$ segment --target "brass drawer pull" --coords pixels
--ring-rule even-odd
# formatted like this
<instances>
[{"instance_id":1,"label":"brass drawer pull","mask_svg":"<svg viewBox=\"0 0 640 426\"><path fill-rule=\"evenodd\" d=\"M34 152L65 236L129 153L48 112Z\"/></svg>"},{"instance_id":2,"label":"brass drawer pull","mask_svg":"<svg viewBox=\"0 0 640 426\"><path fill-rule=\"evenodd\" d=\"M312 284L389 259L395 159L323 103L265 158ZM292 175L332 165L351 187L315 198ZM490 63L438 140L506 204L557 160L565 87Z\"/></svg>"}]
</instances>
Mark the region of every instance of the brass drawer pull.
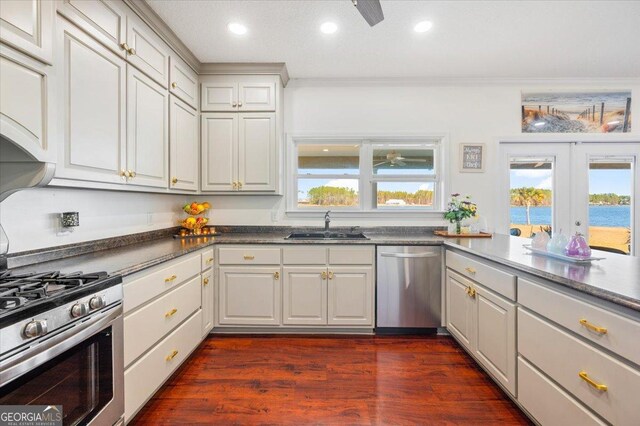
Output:
<instances>
[{"instance_id":1,"label":"brass drawer pull","mask_svg":"<svg viewBox=\"0 0 640 426\"><path fill-rule=\"evenodd\" d=\"M581 371L578 375L583 380L593 387L599 391L605 392L608 390L608 386L603 384L600 384L591 379L585 371Z\"/></svg>"},{"instance_id":2,"label":"brass drawer pull","mask_svg":"<svg viewBox=\"0 0 640 426\"><path fill-rule=\"evenodd\" d=\"M334 273L330 271L329 273L328 271L328 279L331 280L334 278Z\"/></svg>"},{"instance_id":3,"label":"brass drawer pull","mask_svg":"<svg viewBox=\"0 0 640 426\"><path fill-rule=\"evenodd\" d=\"M167 282L171 282L175 280L177 277L177 275L173 275L167 278L164 279L165 283Z\"/></svg>"},{"instance_id":4,"label":"brass drawer pull","mask_svg":"<svg viewBox=\"0 0 640 426\"><path fill-rule=\"evenodd\" d=\"M245 255L243 256L244 260L254 260L255 258L255 256L251 255Z\"/></svg>"},{"instance_id":5,"label":"brass drawer pull","mask_svg":"<svg viewBox=\"0 0 640 426\"><path fill-rule=\"evenodd\" d=\"M168 318L174 315L178 311L177 308L174 308L171 310L166 313L165 312L165 317Z\"/></svg>"},{"instance_id":6,"label":"brass drawer pull","mask_svg":"<svg viewBox=\"0 0 640 426\"><path fill-rule=\"evenodd\" d=\"M278 272L274 272L274 274L273 275L275 280L279 280L280 277L280 273Z\"/></svg>"},{"instance_id":7,"label":"brass drawer pull","mask_svg":"<svg viewBox=\"0 0 640 426\"><path fill-rule=\"evenodd\" d=\"M172 353L165 357L166 361L171 361L179 352L178 350L174 350Z\"/></svg>"},{"instance_id":8,"label":"brass drawer pull","mask_svg":"<svg viewBox=\"0 0 640 426\"><path fill-rule=\"evenodd\" d=\"M207 264L211 264L213 262L214 258L212 257L211 257L207 259L206 262Z\"/></svg>"},{"instance_id":9,"label":"brass drawer pull","mask_svg":"<svg viewBox=\"0 0 640 426\"><path fill-rule=\"evenodd\" d=\"M589 329L600 334L605 334L608 332L607 328L601 327L595 325L590 323L587 319L580 319L579 322L580 324L588 329Z\"/></svg>"},{"instance_id":10,"label":"brass drawer pull","mask_svg":"<svg viewBox=\"0 0 640 426\"><path fill-rule=\"evenodd\" d=\"M322 280L326 280L327 278L327 272L325 271L324 270L321 274L321 276Z\"/></svg>"},{"instance_id":11,"label":"brass drawer pull","mask_svg":"<svg viewBox=\"0 0 640 426\"><path fill-rule=\"evenodd\" d=\"M206 276L203 280L203 284L206 285L208 285L209 281L209 278L207 277Z\"/></svg>"},{"instance_id":12,"label":"brass drawer pull","mask_svg":"<svg viewBox=\"0 0 640 426\"><path fill-rule=\"evenodd\" d=\"M476 270L474 268L470 267L466 267L465 270L470 274L474 275L476 274Z\"/></svg>"}]
</instances>

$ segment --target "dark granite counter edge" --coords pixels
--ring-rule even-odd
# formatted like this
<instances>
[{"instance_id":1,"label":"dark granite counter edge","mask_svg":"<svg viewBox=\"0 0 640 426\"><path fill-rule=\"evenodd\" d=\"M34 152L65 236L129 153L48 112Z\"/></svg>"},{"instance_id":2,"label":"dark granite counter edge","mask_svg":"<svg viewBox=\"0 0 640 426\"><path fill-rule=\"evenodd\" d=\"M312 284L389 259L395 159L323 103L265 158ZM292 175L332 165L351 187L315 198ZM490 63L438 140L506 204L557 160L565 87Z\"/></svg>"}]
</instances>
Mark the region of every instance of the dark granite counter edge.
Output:
<instances>
[{"instance_id":1,"label":"dark granite counter edge","mask_svg":"<svg viewBox=\"0 0 640 426\"><path fill-rule=\"evenodd\" d=\"M636 311L640 311L640 301L600 288L553 274L549 274L537 269L499 257L476 251L467 247L461 246L451 241L445 241L444 245L500 264L527 273L554 283L600 299L614 303Z\"/></svg>"}]
</instances>

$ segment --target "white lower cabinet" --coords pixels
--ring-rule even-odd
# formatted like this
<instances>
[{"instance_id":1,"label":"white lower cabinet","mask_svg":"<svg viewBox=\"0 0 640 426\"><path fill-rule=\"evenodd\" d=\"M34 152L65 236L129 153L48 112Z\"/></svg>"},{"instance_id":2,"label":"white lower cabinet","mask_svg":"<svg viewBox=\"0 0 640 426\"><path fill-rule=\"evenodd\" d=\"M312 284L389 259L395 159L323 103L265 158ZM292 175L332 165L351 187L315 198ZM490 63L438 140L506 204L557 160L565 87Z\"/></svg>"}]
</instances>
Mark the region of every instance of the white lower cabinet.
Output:
<instances>
[{"instance_id":1,"label":"white lower cabinet","mask_svg":"<svg viewBox=\"0 0 640 426\"><path fill-rule=\"evenodd\" d=\"M153 395L170 375L175 371L201 341L201 321L202 311L198 310L190 318L171 333L133 364L125 370L125 422L130 421L133 417Z\"/></svg>"},{"instance_id":2,"label":"white lower cabinet","mask_svg":"<svg viewBox=\"0 0 640 426\"><path fill-rule=\"evenodd\" d=\"M486 288L478 283L465 278L452 270L447 270L446 279L446 322L448 330L501 385L514 396L517 394L516 385L516 304Z\"/></svg>"},{"instance_id":3,"label":"white lower cabinet","mask_svg":"<svg viewBox=\"0 0 640 426\"><path fill-rule=\"evenodd\" d=\"M219 267L219 323L226 325L281 325L281 315L280 303L281 295L280 266L272 267Z\"/></svg>"},{"instance_id":4,"label":"white lower cabinet","mask_svg":"<svg viewBox=\"0 0 640 426\"><path fill-rule=\"evenodd\" d=\"M288 325L327 325L327 271L325 267L313 266L305 267L283 267L283 324Z\"/></svg>"},{"instance_id":5,"label":"white lower cabinet","mask_svg":"<svg viewBox=\"0 0 640 426\"><path fill-rule=\"evenodd\" d=\"M365 267L334 266L330 265L328 275L328 325L373 326L373 267Z\"/></svg>"},{"instance_id":6,"label":"white lower cabinet","mask_svg":"<svg viewBox=\"0 0 640 426\"><path fill-rule=\"evenodd\" d=\"M210 268L202 272L201 280L202 308L203 313L202 318L202 333L204 338L210 332L214 325L214 310L215 306L214 289L215 287L213 270Z\"/></svg>"}]
</instances>

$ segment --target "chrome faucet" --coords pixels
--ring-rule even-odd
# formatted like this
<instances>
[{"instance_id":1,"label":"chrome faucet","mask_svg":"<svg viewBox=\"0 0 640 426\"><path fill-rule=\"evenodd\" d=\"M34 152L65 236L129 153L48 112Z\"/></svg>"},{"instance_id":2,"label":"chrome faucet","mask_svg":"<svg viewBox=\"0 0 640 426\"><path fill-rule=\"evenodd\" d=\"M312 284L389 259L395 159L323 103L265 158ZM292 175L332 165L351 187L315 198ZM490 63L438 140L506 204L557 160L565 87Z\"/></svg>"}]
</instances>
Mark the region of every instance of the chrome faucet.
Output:
<instances>
[{"instance_id":1,"label":"chrome faucet","mask_svg":"<svg viewBox=\"0 0 640 426\"><path fill-rule=\"evenodd\" d=\"M332 211L327 211L325 214L324 219L325 223L324 232L329 232L329 226L331 221L330 218L330 212Z\"/></svg>"}]
</instances>

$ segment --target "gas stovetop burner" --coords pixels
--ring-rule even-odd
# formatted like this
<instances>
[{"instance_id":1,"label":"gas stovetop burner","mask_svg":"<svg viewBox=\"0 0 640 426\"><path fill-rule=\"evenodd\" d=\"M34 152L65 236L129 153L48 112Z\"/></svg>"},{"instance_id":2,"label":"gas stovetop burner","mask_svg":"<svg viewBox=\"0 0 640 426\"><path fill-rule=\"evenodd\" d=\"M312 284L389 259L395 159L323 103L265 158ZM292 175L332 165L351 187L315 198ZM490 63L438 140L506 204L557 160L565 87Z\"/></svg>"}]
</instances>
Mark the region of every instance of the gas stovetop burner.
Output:
<instances>
[{"instance_id":1,"label":"gas stovetop burner","mask_svg":"<svg viewBox=\"0 0 640 426\"><path fill-rule=\"evenodd\" d=\"M86 274L78 272L63 274L58 271L42 273L12 274L10 270L0 273L0 312L2 312L26 305L31 302L49 298L108 277L107 272L101 272Z\"/></svg>"}]
</instances>

